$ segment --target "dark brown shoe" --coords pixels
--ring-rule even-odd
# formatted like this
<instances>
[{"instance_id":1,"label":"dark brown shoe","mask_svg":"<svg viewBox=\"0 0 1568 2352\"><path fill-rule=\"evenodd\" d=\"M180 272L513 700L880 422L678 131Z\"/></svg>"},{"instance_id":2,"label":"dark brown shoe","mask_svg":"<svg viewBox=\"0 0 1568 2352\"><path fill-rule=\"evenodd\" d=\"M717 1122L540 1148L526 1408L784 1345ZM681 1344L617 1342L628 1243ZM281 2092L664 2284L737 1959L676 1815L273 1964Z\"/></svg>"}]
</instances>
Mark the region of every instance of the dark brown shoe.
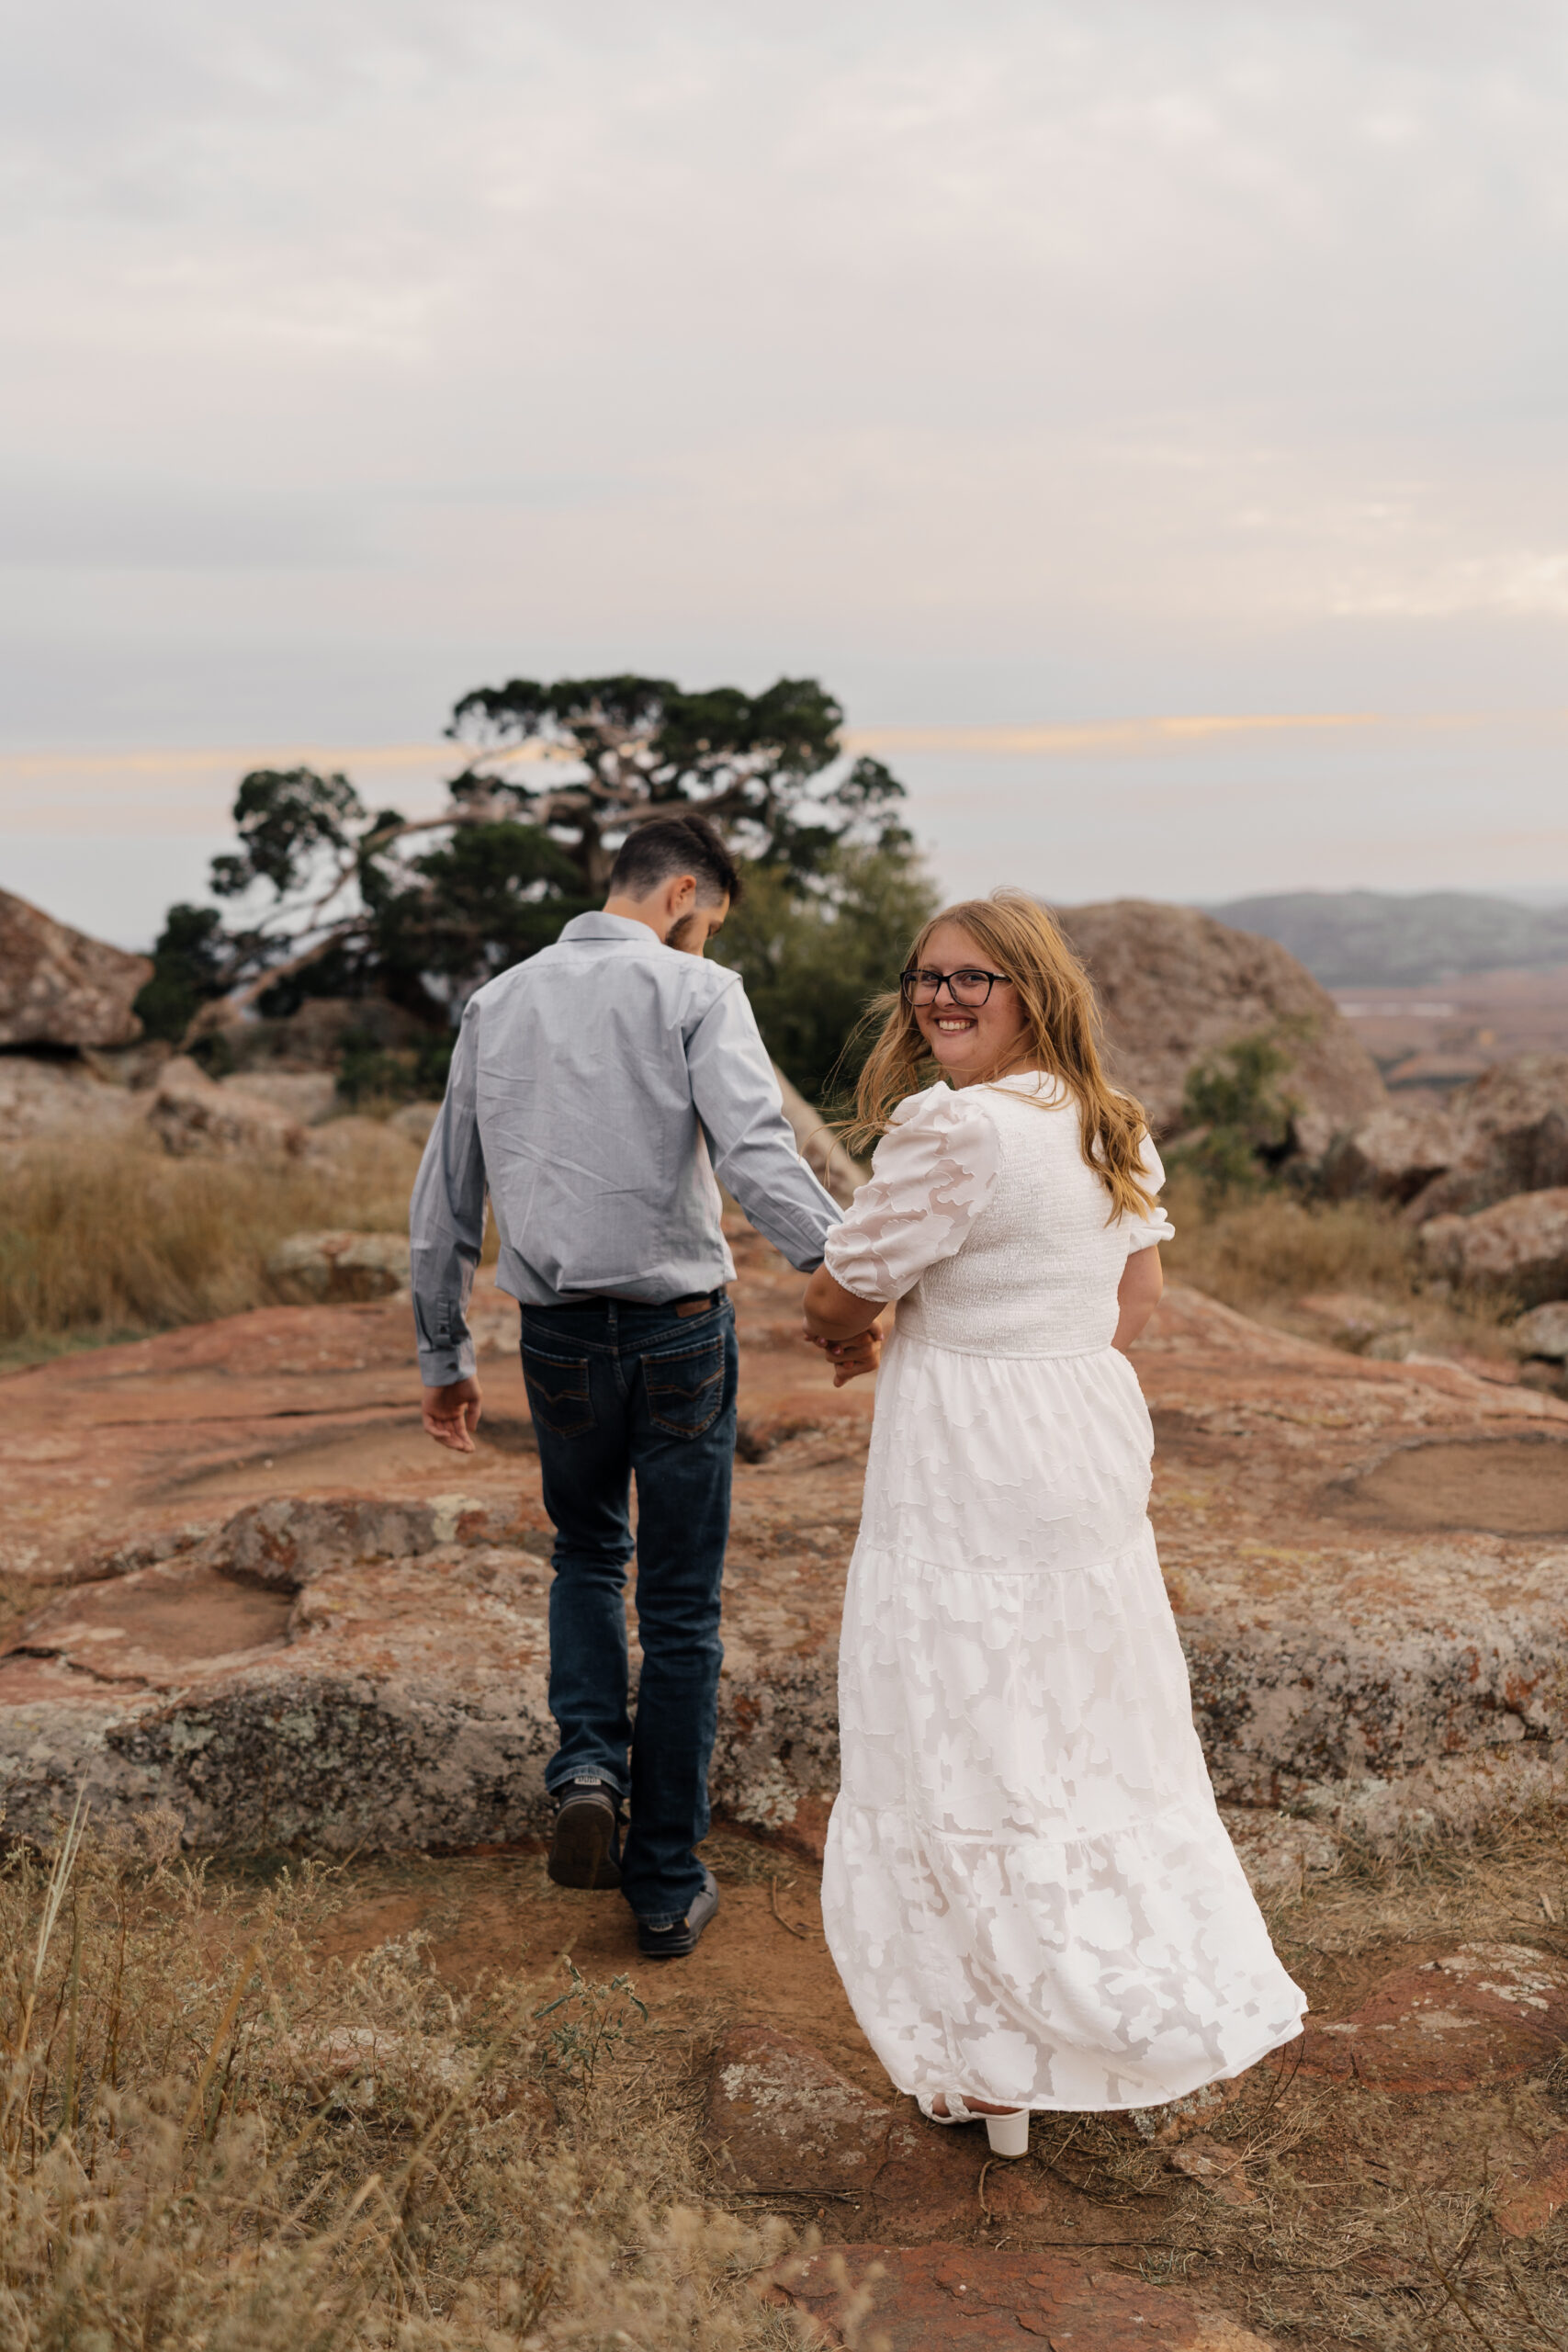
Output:
<instances>
[{"instance_id":1,"label":"dark brown shoe","mask_svg":"<svg viewBox=\"0 0 1568 2352\"><path fill-rule=\"evenodd\" d=\"M619 1888L620 1823L616 1793L603 1781L568 1783L559 1799L547 1871L552 1882L568 1887L605 1892Z\"/></svg>"},{"instance_id":2,"label":"dark brown shoe","mask_svg":"<svg viewBox=\"0 0 1568 2352\"><path fill-rule=\"evenodd\" d=\"M716 1913L719 1898L717 1884L712 1871L704 1865L704 1885L682 1918L671 1926L656 1928L639 1917L637 1925L640 1956L653 1961L687 1957L694 1951L704 1930Z\"/></svg>"}]
</instances>

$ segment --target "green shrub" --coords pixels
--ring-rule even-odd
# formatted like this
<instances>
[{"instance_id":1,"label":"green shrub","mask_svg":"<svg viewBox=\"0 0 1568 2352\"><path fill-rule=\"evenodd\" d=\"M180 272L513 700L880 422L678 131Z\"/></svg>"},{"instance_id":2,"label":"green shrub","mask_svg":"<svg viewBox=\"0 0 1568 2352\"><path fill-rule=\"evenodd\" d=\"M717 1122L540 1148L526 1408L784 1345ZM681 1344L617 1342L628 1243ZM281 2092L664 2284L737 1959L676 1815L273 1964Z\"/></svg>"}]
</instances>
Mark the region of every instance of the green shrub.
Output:
<instances>
[{"instance_id":1,"label":"green shrub","mask_svg":"<svg viewBox=\"0 0 1568 2352\"><path fill-rule=\"evenodd\" d=\"M1235 1193L1255 1193L1269 1181L1290 1149L1292 1123L1300 1105L1280 1087L1279 1080L1293 1063L1292 1041L1303 1034L1297 1023L1282 1023L1241 1037L1191 1068L1184 1086L1182 1125L1191 1140L1178 1144L1168 1156L1169 1166L1196 1175L1210 1200L1217 1202Z\"/></svg>"}]
</instances>

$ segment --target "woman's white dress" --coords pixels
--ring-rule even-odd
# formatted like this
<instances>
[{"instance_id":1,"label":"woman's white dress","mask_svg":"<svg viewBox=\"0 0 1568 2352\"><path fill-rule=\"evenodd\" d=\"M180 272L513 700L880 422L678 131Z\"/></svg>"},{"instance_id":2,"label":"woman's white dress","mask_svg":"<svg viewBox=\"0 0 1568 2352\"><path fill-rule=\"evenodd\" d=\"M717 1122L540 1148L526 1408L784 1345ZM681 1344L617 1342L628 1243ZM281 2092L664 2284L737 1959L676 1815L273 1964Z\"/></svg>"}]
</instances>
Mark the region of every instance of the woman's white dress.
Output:
<instances>
[{"instance_id":1,"label":"woman's white dress","mask_svg":"<svg viewBox=\"0 0 1568 2352\"><path fill-rule=\"evenodd\" d=\"M822 1895L828 1941L859 2021L897 2086L1036 2109L1106 2109L1161 2104L1240 2070L1298 2033L1305 2000L1280 1965L1216 1808L1191 1716L1189 1682L1147 1515L1153 1430L1133 1366L1110 1345L1127 1256L1171 1232L1164 1212L1111 1220L1108 1190L1081 1158L1077 1106L1054 1081L1029 1075L957 1092L940 1083L902 1103L825 1256L837 1282L863 1299L900 1301L878 1379L862 1524L846 1591L840 1670L841 1782L828 1837ZM1164 1174L1147 1145L1144 1177L1152 1200Z\"/></svg>"}]
</instances>

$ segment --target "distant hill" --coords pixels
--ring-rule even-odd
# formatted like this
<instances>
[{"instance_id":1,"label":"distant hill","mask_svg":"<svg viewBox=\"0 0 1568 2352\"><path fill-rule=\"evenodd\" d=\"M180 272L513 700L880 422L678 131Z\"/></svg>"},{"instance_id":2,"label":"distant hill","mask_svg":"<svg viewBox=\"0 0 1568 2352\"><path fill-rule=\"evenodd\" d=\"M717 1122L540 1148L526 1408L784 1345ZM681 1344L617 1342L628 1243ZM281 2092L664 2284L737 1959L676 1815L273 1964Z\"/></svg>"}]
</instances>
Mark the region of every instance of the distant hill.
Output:
<instances>
[{"instance_id":1,"label":"distant hill","mask_svg":"<svg viewBox=\"0 0 1568 2352\"><path fill-rule=\"evenodd\" d=\"M1203 909L1227 925L1272 939L1287 948L1319 981L1329 988L1419 985L1464 973L1509 967L1543 967L1568 963L1568 906L1542 910L1499 898L1460 891L1402 895L1352 891L1289 893L1243 899Z\"/></svg>"}]
</instances>

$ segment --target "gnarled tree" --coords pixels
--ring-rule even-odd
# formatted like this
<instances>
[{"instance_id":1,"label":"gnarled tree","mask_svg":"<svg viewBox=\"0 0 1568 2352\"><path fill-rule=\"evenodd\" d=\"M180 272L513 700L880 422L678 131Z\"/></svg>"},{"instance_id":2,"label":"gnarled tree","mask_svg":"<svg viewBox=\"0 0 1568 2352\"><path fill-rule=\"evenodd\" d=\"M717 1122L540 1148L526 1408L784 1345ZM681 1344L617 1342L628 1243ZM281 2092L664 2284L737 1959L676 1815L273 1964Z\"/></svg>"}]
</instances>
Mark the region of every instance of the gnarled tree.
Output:
<instances>
[{"instance_id":1,"label":"gnarled tree","mask_svg":"<svg viewBox=\"0 0 1568 2352\"><path fill-rule=\"evenodd\" d=\"M562 842L589 891L602 890L619 844L632 827L682 806L700 806L748 860L802 877L818 871L832 847L851 831L871 830L904 790L881 762L859 757L836 782L818 788L818 780L841 758L842 707L814 680L782 679L754 697L730 686L687 694L669 680L624 675L543 684L525 678L471 691L457 703L448 734L472 748L471 763L452 786L453 795L491 808L502 797ZM526 760L570 765L570 776L533 784L514 771Z\"/></svg>"},{"instance_id":2,"label":"gnarled tree","mask_svg":"<svg viewBox=\"0 0 1568 2352\"><path fill-rule=\"evenodd\" d=\"M690 695L666 680L628 676L479 687L457 701L447 733L469 752L440 815L419 820L367 808L348 777L304 769L254 771L241 781L233 808L237 846L212 861L212 892L234 910L226 923L211 909L171 908L141 1007L153 1032L195 1041L254 1007L286 1013L306 995L384 995L443 1029L477 986L553 940L570 916L600 900L616 849L633 827L680 807L700 806L744 855L806 903L833 904L840 855L851 844L908 861L913 845L893 812L903 788L878 761L843 762L840 706L813 680L784 680L754 697L729 686Z\"/></svg>"}]
</instances>

